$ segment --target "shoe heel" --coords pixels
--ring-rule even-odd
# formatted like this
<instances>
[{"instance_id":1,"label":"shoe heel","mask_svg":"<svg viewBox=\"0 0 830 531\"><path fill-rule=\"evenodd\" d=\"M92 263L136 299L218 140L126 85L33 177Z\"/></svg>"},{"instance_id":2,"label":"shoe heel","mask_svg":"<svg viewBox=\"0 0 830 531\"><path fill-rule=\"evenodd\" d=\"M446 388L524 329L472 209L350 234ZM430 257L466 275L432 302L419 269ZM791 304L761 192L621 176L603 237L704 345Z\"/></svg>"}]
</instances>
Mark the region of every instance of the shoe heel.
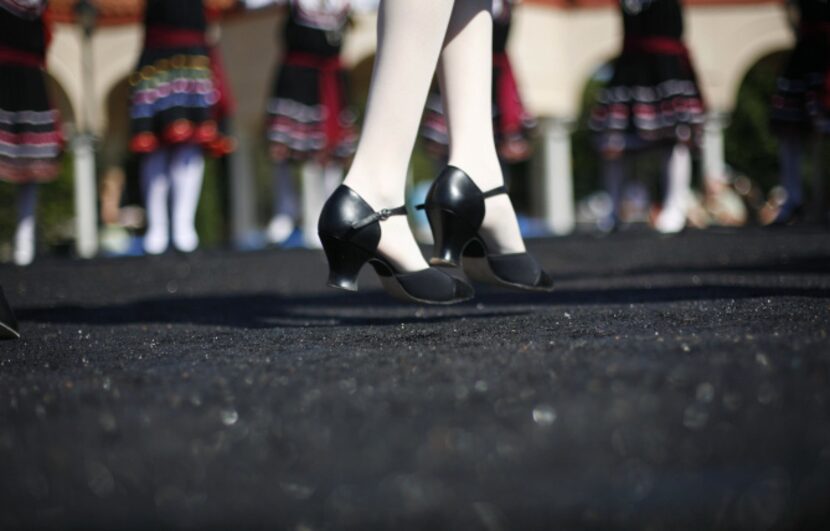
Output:
<instances>
[{"instance_id":1,"label":"shoe heel","mask_svg":"<svg viewBox=\"0 0 830 531\"><path fill-rule=\"evenodd\" d=\"M467 244L476 237L476 232L465 219L453 212L439 208L427 209L427 214L434 237L434 246L433 257L429 260L432 265L455 267L459 265L462 253Z\"/></svg>"},{"instance_id":2,"label":"shoe heel","mask_svg":"<svg viewBox=\"0 0 830 531\"><path fill-rule=\"evenodd\" d=\"M320 238L329 264L330 271L328 281L329 286L351 291L357 291L357 281L360 270L373 255L354 244L332 236L320 234Z\"/></svg>"}]
</instances>

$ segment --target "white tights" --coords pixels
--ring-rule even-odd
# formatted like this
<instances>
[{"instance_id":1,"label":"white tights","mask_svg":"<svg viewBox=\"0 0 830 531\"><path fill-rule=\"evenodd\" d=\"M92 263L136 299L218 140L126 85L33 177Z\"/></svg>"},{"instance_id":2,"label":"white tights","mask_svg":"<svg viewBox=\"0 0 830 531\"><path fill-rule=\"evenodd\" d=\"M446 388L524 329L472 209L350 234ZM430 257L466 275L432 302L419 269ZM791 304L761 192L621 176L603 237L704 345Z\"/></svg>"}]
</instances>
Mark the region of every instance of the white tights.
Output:
<instances>
[{"instance_id":1,"label":"white tights","mask_svg":"<svg viewBox=\"0 0 830 531\"><path fill-rule=\"evenodd\" d=\"M466 171L484 192L504 183L494 143L491 116L492 52L491 0L382 0L378 21L378 47L363 132L352 166L344 182L356 191L375 209L396 207L403 204L409 162L433 74L438 64L450 134L450 163ZM427 265L410 231L405 217L395 216L383 222L379 251L399 269L409 271L425 269ZM494 252L523 252L524 246L508 196L503 195L488 199L483 232Z\"/></svg>"},{"instance_id":2,"label":"white tights","mask_svg":"<svg viewBox=\"0 0 830 531\"><path fill-rule=\"evenodd\" d=\"M147 216L147 230L144 240L144 250L149 254L159 254L164 252L169 245L171 220L172 226L173 245L180 251L191 252L198 247L199 239L195 229L195 216L201 192L204 173L204 158L200 146L187 144L170 148L163 148L145 156L141 170L141 178L145 196ZM171 202L172 189L172 216L168 211L168 206Z\"/></svg>"},{"instance_id":3,"label":"white tights","mask_svg":"<svg viewBox=\"0 0 830 531\"><path fill-rule=\"evenodd\" d=\"M655 222L655 228L659 231L665 233L677 233L685 227L690 201L691 173L692 165L690 152L687 145L678 143L665 156L662 169L664 193L662 209Z\"/></svg>"},{"instance_id":4,"label":"white tights","mask_svg":"<svg viewBox=\"0 0 830 531\"><path fill-rule=\"evenodd\" d=\"M684 228L690 202L689 198L691 182L691 157L689 149L685 144L678 143L670 149L661 152L661 176L664 192L661 212L655 221L655 227L659 232L670 233L678 232ZM619 210L625 185L627 158L633 155L624 154L616 157L609 157L604 160L603 173L603 181L612 203L612 215L614 223L619 222Z\"/></svg>"},{"instance_id":5,"label":"white tights","mask_svg":"<svg viewBox=\"0 0 830 531\"><path fill-rule=\"evenodd\" d=\"M13 256L15 264L22 266L28 265L33 261L35 254L36 207L37 201L37 184L33 183L18 185L17 196L17 223L14 238L14 254Z\"/></svg>"}]
</instances>

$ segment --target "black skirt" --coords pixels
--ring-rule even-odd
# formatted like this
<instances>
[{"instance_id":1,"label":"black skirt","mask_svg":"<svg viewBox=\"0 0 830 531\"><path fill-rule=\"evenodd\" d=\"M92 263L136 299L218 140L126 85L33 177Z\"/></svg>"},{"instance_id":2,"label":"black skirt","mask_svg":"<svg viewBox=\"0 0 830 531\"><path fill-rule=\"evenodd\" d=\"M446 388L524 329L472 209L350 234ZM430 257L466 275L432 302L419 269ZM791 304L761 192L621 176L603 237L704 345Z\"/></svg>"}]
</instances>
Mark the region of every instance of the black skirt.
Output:
<instances>
[{"instance_id":1,"label":"black skirt","mask_svg":"<svg viewBox=\"0 0 830 531\"><path fill-rule=\"evenodd\" d=\"M140 153L152 152L161 146L185 143L195 143L207 146L216 140L219 131L212 111L219 97L214 85L210 59L206 46L157 49L145 49L136 70L130 78L131 92L131 150Z\"/></svg>"},{"instance_id":2,"label":"black skirt","mask_svg":"<svg viewBox=\"0 0 830 531\"><path fill-rule=\"evenodd\" d=\"M771 118L772 128L779 133L791 132L804 133L814 131L824 135L830 134L830 26L822 31L801 31L796 46L790 55L784 69L778 79L776 92L772 99Z\"/></svg>"},{"instance_id":3,"label":"black skirt","mask_svg":"<svg viewBox=\"0 0 830 531\"><path fill-rule=\"evenodd\" d=\"M267 106L266 131L273 158L277 160L347 160L355 153L358 137L356 113L349 103L347 71L339 65L337 58L316 57L309 54L296 55L289 52L277 73Z\"/></svg>"},{"instance_id":4,"label":"black skirt","mask_svg":"<svg viewBox=\"0 0 830 531\"><path fill-rule=\"evenodd\" d=\"M46 182L55 179L59 173L61 156L64 143L58 112L50 105L43 71L38 67L8 64L0 64L0 180L15 183Z\"/></svg>"}]
</instances>

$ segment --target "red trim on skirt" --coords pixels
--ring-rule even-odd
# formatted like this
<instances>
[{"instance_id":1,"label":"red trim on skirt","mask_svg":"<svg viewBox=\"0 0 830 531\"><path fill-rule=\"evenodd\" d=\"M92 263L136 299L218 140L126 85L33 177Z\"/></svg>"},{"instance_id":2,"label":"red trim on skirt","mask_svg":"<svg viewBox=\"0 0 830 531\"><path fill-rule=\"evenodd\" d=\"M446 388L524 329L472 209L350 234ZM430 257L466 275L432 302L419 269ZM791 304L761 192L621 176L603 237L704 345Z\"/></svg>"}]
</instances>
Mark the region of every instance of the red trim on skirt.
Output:
<instances>
[{"instance_id":1,"label":"red trim on skirt","mask_svg":"<svg viewBox=\"0 0 830 531\"><path fill-rule=\"evenodd\" d=\"M320 73L320 102L327 110L325 126L327 149L332 149L340 143L341 137L340 117L343 107L340 97L339 81L338 76L343 67L339 56L329 57L323 57L311 54L299 52L290 52L285 56L284 65L317 69Z\"/></svg>"}]
</instances>

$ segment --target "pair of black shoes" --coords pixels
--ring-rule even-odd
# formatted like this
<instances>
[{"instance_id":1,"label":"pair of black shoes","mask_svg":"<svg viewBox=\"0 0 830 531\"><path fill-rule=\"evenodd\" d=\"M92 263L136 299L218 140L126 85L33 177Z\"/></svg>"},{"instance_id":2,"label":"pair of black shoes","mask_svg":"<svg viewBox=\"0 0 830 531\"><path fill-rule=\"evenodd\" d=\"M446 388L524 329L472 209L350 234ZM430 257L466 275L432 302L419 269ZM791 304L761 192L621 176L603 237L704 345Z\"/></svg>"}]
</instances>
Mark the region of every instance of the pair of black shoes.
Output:
<instances>
[{"instance_id":1,"label":"pair of black shoes","mask_svg":"<svg viewBox=\"0 0 830 531\"><path fill-rule=\"evenodd\" d=\"M20 337L18 330L18 323L10 307L7 302L1 287L0 288L0 340L5 339L16 339Z\"/></svg>"},{"instance_id":2,"label":"pair of black shoes","mask_svg":"<svg viewBox=\"0 0 830 531\"><path fill-rule=\"evenodd\" d=\"M432 267L417 272L400 272L377 251L381 236L380 222L392 216L406 214L406 207L375 211L352 189L342 184L326 202L319 221L318 232L330 266L329 286L356 291L358 271L368 262L373 266L386 290L398 298L419 303L452 304L468 300L474 296L474 289L465 282ZM426 211L435 241L434 254L430 261L432 265L443 267L462 266L468 277L480 282L531 291L549 291L554 287L551 278L529 253L491 254L480 232L486 211L485 198L508 193L503 186L483 193L467 174L458 168L449 166L439 176L430 188L425 205L418 206Z\"/></svg>"}]
</instances>

